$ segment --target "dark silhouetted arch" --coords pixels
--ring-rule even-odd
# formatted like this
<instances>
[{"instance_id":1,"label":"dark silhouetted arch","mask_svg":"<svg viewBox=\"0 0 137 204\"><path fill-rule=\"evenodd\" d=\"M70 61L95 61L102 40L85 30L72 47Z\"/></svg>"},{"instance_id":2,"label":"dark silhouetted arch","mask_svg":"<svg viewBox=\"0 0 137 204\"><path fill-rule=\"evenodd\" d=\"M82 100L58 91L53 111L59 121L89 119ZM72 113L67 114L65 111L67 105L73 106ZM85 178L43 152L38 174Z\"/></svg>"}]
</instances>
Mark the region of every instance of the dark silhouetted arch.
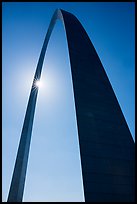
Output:
<instances>
[{"instance_id":1,"label":"dark silhouetted arch","mask_svg":"<svg viewBox=\"0 0 137 204\"><path fill-rule=\"evenodd\" d=\"M134 158L134 142L117 100L110 83L99 58L86 32L81 24L75 16L68 12L58 9L55 12L51 20L44 42L41 52L33 82L28 104L24 122L19 146L14 170L10 189L9 193L8 202L17 202L22 201L29 151L33 121L38 90L35 87L35 81L40 79L42 67L49 39L56 21L58 18L63 22L67 38L70 61L74 94L76 111L81 160L85 202L99 201L103 202L120 201L134 201L134 167L135 163Z\"/></svg>"}]
</instances>

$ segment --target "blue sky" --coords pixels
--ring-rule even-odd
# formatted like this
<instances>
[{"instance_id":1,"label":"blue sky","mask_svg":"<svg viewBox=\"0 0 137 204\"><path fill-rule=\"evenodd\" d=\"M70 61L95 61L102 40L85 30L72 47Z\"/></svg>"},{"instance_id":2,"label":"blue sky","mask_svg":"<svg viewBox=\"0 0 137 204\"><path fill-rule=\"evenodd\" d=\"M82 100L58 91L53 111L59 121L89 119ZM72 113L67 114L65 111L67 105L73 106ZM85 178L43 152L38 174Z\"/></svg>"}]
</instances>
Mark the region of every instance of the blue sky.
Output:
<instances>
[{"instance_id":1,"label":"blue sky","mask_svg":"<svg viewBox=\"0 0 137 204\"><path fill-rule=\"evenodd\" d=\"M3 158L2 165L2 183L3 187L2 194L3 201L7 200L8 193L15 161L18 146L29 95L33 78L40 52L52 15L57 8L61 8L74 14L79 20L87 32L99 56L113 88L132 135L135 139L135 93L135 3L97 3L93 2L89 3L63 3L54 2L50 3L3 3L2 16L2 111L2 130L3 134L2 147ZM42 81L43 85L39 91L34 121L30 151L24 195L23 201L84 201L80 159L76 120L73 93L68 52L67 44L63 26L61 22L57 21L50 40L44 63L42 74Z\"/></svg>"}]
</instances>

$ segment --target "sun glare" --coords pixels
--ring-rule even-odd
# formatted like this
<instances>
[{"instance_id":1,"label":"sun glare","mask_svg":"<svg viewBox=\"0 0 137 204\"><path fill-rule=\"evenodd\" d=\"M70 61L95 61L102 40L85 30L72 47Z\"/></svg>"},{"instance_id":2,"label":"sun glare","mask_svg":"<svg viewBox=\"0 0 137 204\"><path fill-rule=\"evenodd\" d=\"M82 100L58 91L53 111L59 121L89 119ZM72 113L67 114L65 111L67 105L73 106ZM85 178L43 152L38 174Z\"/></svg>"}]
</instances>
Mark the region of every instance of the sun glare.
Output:
<instances>
[{"instance_id":1,"label":"sun glare","mask_svg":"<svg viewBox=\"0 0 137 204\"><path fill-rule=\"evenodd\" d=\"M36 86L36 87L40 88L42 85L41 81L39 80L37 80L35 84Z\"/></svg>"}]
</instances>

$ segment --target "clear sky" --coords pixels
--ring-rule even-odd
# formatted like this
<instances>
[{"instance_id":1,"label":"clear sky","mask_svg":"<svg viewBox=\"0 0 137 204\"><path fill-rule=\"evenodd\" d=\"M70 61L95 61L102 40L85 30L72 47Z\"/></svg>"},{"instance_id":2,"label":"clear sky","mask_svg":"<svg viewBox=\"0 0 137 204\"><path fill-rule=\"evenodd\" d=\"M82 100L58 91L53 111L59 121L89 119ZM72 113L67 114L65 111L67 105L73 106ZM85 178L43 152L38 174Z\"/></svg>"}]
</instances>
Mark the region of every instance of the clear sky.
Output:
<instances>
[{"instance_id":1,"label":"clear sky","mask_svg":"<svg viewBox=\"0 0 137 204\"><path fill-rule=\"evenodd\" d=\"M2 195L3 201L7 200L8 193L14 166L19 141L32 82L40 52L50 21L55 9L60 8L72 13L78 18L87 32L98 54L111 83L134 140L135 140L135 94L135 15L135 3L97 3L93 2L89 3L61 3L57 2L45 3L32 3L3 3L2 16L2 114L2 130L3 134L2 147L2 165ZM67 44L63 26L61 22L57 21L50 40L42 72L42 81L43 85L39 91L34 121L27 173L24 195L23 201L84 201L80 159L76 120L73 93L68 52Z\"/></svg>"}]
</instances>

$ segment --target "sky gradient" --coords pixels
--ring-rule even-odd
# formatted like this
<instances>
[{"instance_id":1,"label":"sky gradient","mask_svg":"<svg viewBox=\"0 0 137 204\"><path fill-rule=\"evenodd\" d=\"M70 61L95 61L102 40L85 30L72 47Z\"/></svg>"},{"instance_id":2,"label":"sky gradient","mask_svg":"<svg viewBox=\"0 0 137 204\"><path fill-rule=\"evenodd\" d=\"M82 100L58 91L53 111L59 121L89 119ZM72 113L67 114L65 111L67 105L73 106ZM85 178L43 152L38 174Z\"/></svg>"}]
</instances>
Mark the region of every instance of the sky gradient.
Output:
<instances>
[{"instance_id":1,"label":"sky gradient","mask_svg":"<svg viewBox=\"0 0 137 204\"><path fill-rule=\"evenodd\" d=\"M72 13L78 18L87 32L99 56L113 88L134 140L135 138L135 60L135 3L57 3L3 3L2 14L2 120L2 133L3 137L2 142L2 171L2 183L3 187L2 194L2 200L6 202L8 194L21 132L26 109L32 82L41 49L50 21L55 9L60 8ZM43 85L39 91L35 114L29 158L25 188L23 201L84 201L80 159L75 110L70 67L66 38L62 22L58 21L57 22L51 36L43 66L42 77L42 81Z\"/></svg>"}]
</instances>

